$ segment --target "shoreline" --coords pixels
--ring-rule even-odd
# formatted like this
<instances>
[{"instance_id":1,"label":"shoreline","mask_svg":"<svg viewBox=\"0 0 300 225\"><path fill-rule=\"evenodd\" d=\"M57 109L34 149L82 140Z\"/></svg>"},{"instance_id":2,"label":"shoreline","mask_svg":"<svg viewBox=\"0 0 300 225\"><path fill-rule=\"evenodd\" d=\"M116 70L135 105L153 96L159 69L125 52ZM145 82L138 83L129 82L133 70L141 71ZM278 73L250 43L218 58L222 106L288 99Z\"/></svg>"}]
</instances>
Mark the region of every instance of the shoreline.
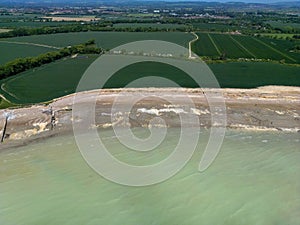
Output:
<instances>
[{"instance_id":1,"label":"shoreline","mask_svg":"<svg viewBox=\"0 0 300 225\"><path fill-rule=\"evenodd\" d=\"M111 128L112 126L147 127L152 119L158 116L164 120L167 127L180 127L180 114L185 112L185 115L196 115L199 119L201 128L208 128L212 127L210 109L204 93L223 95L226 106L227 123L226 128L231 129L239 129L257 131L300 132L300 87L270 86L267 86L254 89L199 89L153 88L121 89L107 89L87 91L76 94L79 106L83 104L91 103L97 96L97 101L95 109L96 117L94 127L101 128ZM4 143L0 144L0 149L14 146L14 143L25 143L41 138L45 138L63 133L73 132L73 128L72 124L79 120L79 118L73 118L72 111L73 101L75 94L71 94L54 100L48 105L37 104L30 107L0 110L0 134L2 137L6 116L9 115L9 117L4 137ZM111 110L113 104L116 97L122 95L124 97L121 103L125 105L131 104L135 96L143 96L144 100L136 103L130 111L123 111L117 112L118 116L112 115ZM186 94L193 102L196 108L186 108L183 97ZM173 105L162 99L167 96L175 99L179 104ZM129 122L125 120L126 115L129 116Z\"/></svg>"}]
</instances>

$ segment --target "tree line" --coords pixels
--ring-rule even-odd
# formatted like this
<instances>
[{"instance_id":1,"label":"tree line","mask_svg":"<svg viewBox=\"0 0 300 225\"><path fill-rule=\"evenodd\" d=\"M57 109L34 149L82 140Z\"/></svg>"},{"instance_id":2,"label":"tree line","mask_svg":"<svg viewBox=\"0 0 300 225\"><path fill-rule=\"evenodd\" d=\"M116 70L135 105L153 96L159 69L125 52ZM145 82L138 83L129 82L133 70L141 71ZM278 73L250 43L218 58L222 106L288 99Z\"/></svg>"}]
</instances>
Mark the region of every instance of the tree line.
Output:
<instances>
[{"instance_id":1,"label":"tree line","mask_svg":"<svg viewBox=\"0 0 300 225\"><path fill-rule=\"evenodd\" d=\"M63 48L57 51L50 52L42 54L38 56L34 57L18 58L14 60L9 62L2 66L0 66L0 79L2 79L18 74L27 70L47 64L63 58L69 56L71 56L77 54L98 54L102 53L102 49L97 47L95 47L95 40L91 40L87 42L86 43Z\"/></svg>"}]
</instances>

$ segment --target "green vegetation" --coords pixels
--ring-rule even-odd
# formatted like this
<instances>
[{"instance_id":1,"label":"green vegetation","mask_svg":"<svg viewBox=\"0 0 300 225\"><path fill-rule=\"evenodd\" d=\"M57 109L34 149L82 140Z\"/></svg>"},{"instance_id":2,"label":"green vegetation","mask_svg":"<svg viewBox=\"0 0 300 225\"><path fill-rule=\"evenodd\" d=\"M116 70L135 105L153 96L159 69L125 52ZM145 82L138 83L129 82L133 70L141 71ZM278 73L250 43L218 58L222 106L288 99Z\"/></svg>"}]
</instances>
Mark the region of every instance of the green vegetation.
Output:
<instances>
[{"instance_id":1,"label":"green vegetation","mask_svg":"<svg viewBox=\"0 0 300 225\"><path fill-rule=\"evenodd\" d=\"M4 99L5 98L0 97L0 109L3 109L16 106L15 104L11 103Z\"/></svg>"},{"instance_id":2,"label":"green vegetation","mask_svg":"<svg viewBox=\"0 0 300 225\"><path fill-rule=\"evenodd\" d=\"M58 97L73 93L76 89L79 80L87 68L98 56L94 55L80 55L75 58L65 58L57 61L50 64L44 65L38 68L29 70L27 71L0 81L1 88L0 93L4 95L9 101L20 104L36 103L48 101Z\"/></svg>"},{"instance_id":3,"label":"green vegetation","mask_svg":"<svg viewBox=\"0 0 300 225\"><path fill-rule=\"evenodd\" d=\"M64 25L59 26L37 27L31 27L29 28L24 26L18 27L10 31L4 33L0 33L0 38L7 38L25 36L39 35L46 34L69 33L78 32L98 31L103 31L132 32L155 32L164 31L162 32L170 31L170 28L166 27L161 27L155 26L157 27L139 26L134 27L128 26L125 27L121 26L112 26L113 24L109 22L105 23L106 22L100 23L91 23ZM179 27L174 26L171 31L186 31L188 30L185 26Z\"/></svg>"},{"instance_id":4,"label":"green vegetation","mask_svg":"<svg viewBox=\"0 0 300 225\"><path fill-rule=\"evenodd\" d=\"M61 26L65 25L76 24L75 22L51 22L33 21L1 21L1 16L0 19L0 27L3 28L7 28L11 29L16 28L35 28L50 27L54 27Z\"/></svg>"},{"instance_id":5,"label":"green vegetation","mask_svg":"<svg viewBox=\"0 0 300 225\"><path fill-rule=\"evenodd\" d=\"M298 23L289 22L277 21L268 21L267 24L268 24L276 30L274 31L285 33L299 33L300 31L300 24Z\"/></svg>"},{"instance_id":6,"label":"green vegetation","mask_svg":"<svg viewBox=\"0 0 300 225\"><path fill-rule=\"evenodd\" d=\"M53 51L53 49L45 47L32 45L31 44L9 43L1 41L0 42L0 53L1 51L0 58L0 65L2 65L17 58L21 58L28 57L36 56L50 51Z\"/></svg>"},{"instance_id":7,"label":"green vegetation","mask_svg":"<svg viewBox=\"0 0 300 225\"><path fill-rule=\"evenodd\" d=\"M169 31L181 29L184 31L186 27L187 26L183 24L179 24L161 23L116 23L112 25L114 26L112 27L119 28L136 28L141 27L139 28L163 29L168 29Z\"/></svg>"},{"instance_id":8,"label":"green vegetation","mask_svg":"<svg viewBox=\"0 0 300 225\"><path fill-rule=\"evenodd\" d=\"M144 40L160 40L172 42L183 46L188 47L188 42L194 38L192 34L180 32L116 32L78 32L76 33L53 34L49 35L39 35L23 37L10 38L9 41L24 42L29 42L39 44L44 44L58 47L62 47L79 44L91 39L95 39L97 45L104 49L111 49L120 45L130 42Z\"/></svg>"},{"instance_id":9,"label":"green vegetation","mask_svg":"<svg viewBox=\"0 0 300 225\"><path fill-rule=\"evenodd\" d=\"M76 54L99 54L103 51L101 49L94 47L95 42L92 40L83 44L67 47L54 52L49 52L35 57L19 58L12 61L0 67L0 79L6 78L17 74L36 67L53 62L64 57L69 56Z\"/></svg>"},{"instance_id":10,"label":"green vegetation","mask_svg":"<svg viewBox=\"0 0 300 225\"><path fill-rule=\"evenodd\" d=\"M282 65L282 64L266 62L235 62L231 63L218 63L209 65L219 82L221 87L236 88L253 88L261 86L270 85L300 86L299 71L299 67L295 66Z\"/></svg>"},{"instance_id":11,"label":"green vegetation","mask_svg":"<svg viewBox=\"0 0 300 225\"><path fill-rule=\"evenodd\" d=\"M214 33L198 33L200 39L193 44L193 49L195 53L201 56L208 56L214 59L235 59L244 58L251 59L274 60L283 62L294 63L300 63L300 55L289 51L295 47L295 42L283 40L276 40L267 38L263 38L241 35L220 34Z\"/></svg>"},{"instance_id":12,"label":"green vegetation","mask_svg":"<svg viewBox=\"0 0 300 225\"><path fill-rule=\"evenodd\" d=\"M13 103L23 104L43 102L51 100L74 92L80 79L90 64L98 57L94 55L82 55L76 58L66 58L33 70L28 71L8 78L0 82L1 88L0 93ZM299 71L299 67L272 63L256 63L246 62L235 63L211 64L209 65L219 82L221 87L225 88L229 87L234 88L252 88L267 85L279 85L300 86ZM165 64L149 62L130 65L117 72L106 84L105 88L119 87L123 87L131 81L139 77L152 76L164 77L172 80L184 87L197 87L193 80L188 77L183 71ZM152 83L144 83L143 87L154 86L158 87L164 85L156 82L154 78Z\"/></svg>"},{"instance_id":13,"label":"green vegetation","mask_svg":"<svg viewBox=\"0 0 300 225\"><path fill-rule=\"evenodd\" d=\"M199 31L219 32L225 32L239 30L241 27L234 25L232 26L228 24L222 23L224 24L213 22L201 22L197 23L192 23L193 29Z\"/></svg>"},{"instance_id":14,"label":"green vegetation","mask_svg":"<svg viewBox=\"0 0 300 225\"><path fill-rule=\"evenodd\" d=\"M218 51L219 51L211 40L211 38L209 34L207 33L202 33L200 34L198 33L200 39L194 43L193 47L193 51L199 55L204 56L217 57L218 59L220 55Z\"/></svg>"}]
</instances>

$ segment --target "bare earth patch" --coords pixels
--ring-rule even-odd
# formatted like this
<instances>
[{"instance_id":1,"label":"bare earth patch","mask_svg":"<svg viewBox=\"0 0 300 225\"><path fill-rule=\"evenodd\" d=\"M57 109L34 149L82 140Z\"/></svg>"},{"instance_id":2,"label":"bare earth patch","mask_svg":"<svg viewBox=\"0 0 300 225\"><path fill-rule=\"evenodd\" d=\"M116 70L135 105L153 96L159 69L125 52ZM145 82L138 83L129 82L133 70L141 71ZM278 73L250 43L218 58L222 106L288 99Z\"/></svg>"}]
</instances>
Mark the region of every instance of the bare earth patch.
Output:
<instances>
[{"instance_id":1,"label":"bare earth patch","mask_svg":"<svg viewBox=\"0 0 300 225\"><path fill-rule=\"evenodd\" d=\"M10 29L1 29L0 27L0 33L5 33L11 31Z\"/></svg>"}]
</instances>

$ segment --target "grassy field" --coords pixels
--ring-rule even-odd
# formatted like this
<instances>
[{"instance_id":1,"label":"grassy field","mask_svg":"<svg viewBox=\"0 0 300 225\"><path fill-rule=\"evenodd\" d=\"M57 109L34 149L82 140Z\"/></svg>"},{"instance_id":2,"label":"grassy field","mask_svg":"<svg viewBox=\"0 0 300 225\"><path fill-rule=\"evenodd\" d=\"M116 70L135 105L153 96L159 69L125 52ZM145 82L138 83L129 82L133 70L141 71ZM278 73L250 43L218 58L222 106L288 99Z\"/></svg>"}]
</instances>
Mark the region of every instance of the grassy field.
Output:
<instances>
[{"instance_id":1,"label":"grassy field","mask_svg":"<svg viewBox=\"0 0 300 225\"><path fill-rule=\"evenodd\" d=\"M231 26L226 24L210 23L192 23L193 28L200 31L218 31L223 32L236 30L241 29L237 26Z\"/></svg>"},{"instance_id":2,"label":"grassy field","mask_svg":"<svg viewBox=\"0 0 300 225\"><path fill-rule=\"evenodd\" d=\"M265 62L260 63L256 62L235 62L237 63L214 64L209 65L212 70L220 83L221 87L236 88L251 88L268 85L277 85L296 86L300 86L299 67Z\"/></svg>"},{"instance_id":3,"label":"grassy field","mask_svg":"<svg viewBox=\"0 0 300 225\"><path fill-rule=\"evenodd\" d=\"M287 23L280 21L267 21L269 22L265 22L270 25L274 28L278 28L284 30L284 31L288 31L294 29L300 30L300 24L298 23Z\"/></svg>"},{"instance_id":4,"label":"grassy field","mask_svg":"<svg viewBox=\"0 0 300 225\"><path fill-rule=\"evenodd\" d=\"M0 15L0 28L16 28L25 27L29 28L36 27L53 26L57 26L65 24L71 24L74 22L43 22L39 19L44 16L43 15L35 14L24 14L20 15Z\"/></svg>"},{"instance_id":5,"label":"grassy field","mask_svg":"<svg viewBox=\"0 0 300 225\"><path fill-rule=\"evenodd\" d=\"M259 38L250 36L236 35L223 34L211 33L197 33L199 36L199 40L193 44L193 49L195 53L201 56L213 56L217 57L221 55L221 54L225 54L227 59L228 58L234 59L243 58L270 59L275 60L284 60L290 63L300 63L300 58L299 54L289 52L289 49L296 44L290 41L282 40L277 40L266 38Z\"/></svg>"},{"instance_id":6,"label":"grassy field","mask_svg":"<svg viewBox=\"0 0 300 225\"><path fill-rule=\"evenodd\" d=\"M70 24L74 24L76 22L49 22L31 21L25 21L7 22L1 22L0 20L0 28L19 28L23 27L30 28L47 27L57 26Z\"/></svg>"},{"instance_id":7,"label":"grassy field","mask_svg":"<svg viewBox=\"0 0 300 225\"><path fill-rule=\"evenodd\" d=\"M26 44L27 45L21 44L10 43L2 42L0 40L0 53L1 51L0 58L0 65L2 65L8 62L17 58L20 58L32 56L37 56L37 55L51 51L53 51L53 49L44 47L30 45Z\"/></svg>"},{"instance_id":8,"label":"grassy field","mask_svg":"<svg viewBox=\"0 0 300 225\"><path fill-rule=\"evenodd\" d=\"M126 27L135 28L139 27L146 28L153 28L168 29L185 28L186 26L182 24L170 24L152 23L116 23L118 24L114 24L113 27L120 28L128 28Z\"/></svg>"},{"instance_id":9,"label":"grassy field","mask_svg":"<svg viewBox=\"0 0 300 225\"><path fill-rule=\"evenodd\" d=\"M0 109L6 109L7 108L16 106L16 105L7 101L1 97L0 98Z\"/></svg>"},{"instance_id":10,"label":"grassy field","mask_svg":"<svg viewBox=\"0 0 300 225\"><path fill-rule=\"evenodd\" d=\"M24 37L10 38L9 41L27 42L50 45L52 46L63 47L83 43L91 39L95 39L98 46L106 49L110 49L129 42L144 40L161 40L166 41L173 42L186 47L188 46L188 42L194 38L192 34L180 32L116 32L80 32L78 33L65 33L61 34L41 35Z\"/></svg>"},{"instance_id":11,"label":"grassy field","mask_svg":"<svg viewBox=\"0 0 300 225\"><path fill-rule=\"evenodd\" d=\"M290 38L291 38L295 35L299 35L300 34L283 33L263 33L259 35L266 37L281 39Z\"/></svg>"},{"instance_id":12,"label":"grassy field","mask_svg":"<svg viewBox=\"0 0 300 225\"><path fill-rule=\"evenodd\" d=\"M29 103L45 102L57 97L63 96L74 92L78 82L87 68L98 56L85 56L74 59L65 59L49 64L43 66L39 68L31 70L25 72L0 81L1 88L0 93L4 95L9 101L22 104Z\"/></svg>"},{"instance_id":13,"label":"grassy field","mask_svg":"<svg viewBox=\"0 0 300 225\"><path fill-rule=\"evenodd\" d=\"M193 47L193 51L197 54L203 56L218 56L220 55L218 47L216 47L214 42L211 39L211 38L210 34L206 33L202 33L200 34L198 33L200 40L194 43Z\"/></svg>"},{"instance_id":14,"label":"grassy field","mask_svg":"<svg viewBox=\"0 0 300 225\"><path fill-rule=\"evenodd\" d=\"M88 58L82 57L74 59L70 59L61 60L51 64L46 65L40 68L23 73L9 78L0 82L1 88L0 93L10 101L20 104L44 102L62 96L69 94L74 92L81 77L88 66L94 61L96 56L89 56ZM300 86L299 71L299 67L270 63L224 63L222 64L213 64L209 65L220 83L221 87L244 88L251 88L266 85L279 85ZM184 72L176 68L164 64L149 62L134 64L124 68L115 74L106 84L105 88L114 88L123 87L129 82L141 77L150 76L156 76L168 78L176 82L181 86L186 87L197 87L193 80L188 77ZM162 83L156 83L154 79L152 83L145 83L141 85L144 87L161 87Z\"/></svg>"}]
</instances>

